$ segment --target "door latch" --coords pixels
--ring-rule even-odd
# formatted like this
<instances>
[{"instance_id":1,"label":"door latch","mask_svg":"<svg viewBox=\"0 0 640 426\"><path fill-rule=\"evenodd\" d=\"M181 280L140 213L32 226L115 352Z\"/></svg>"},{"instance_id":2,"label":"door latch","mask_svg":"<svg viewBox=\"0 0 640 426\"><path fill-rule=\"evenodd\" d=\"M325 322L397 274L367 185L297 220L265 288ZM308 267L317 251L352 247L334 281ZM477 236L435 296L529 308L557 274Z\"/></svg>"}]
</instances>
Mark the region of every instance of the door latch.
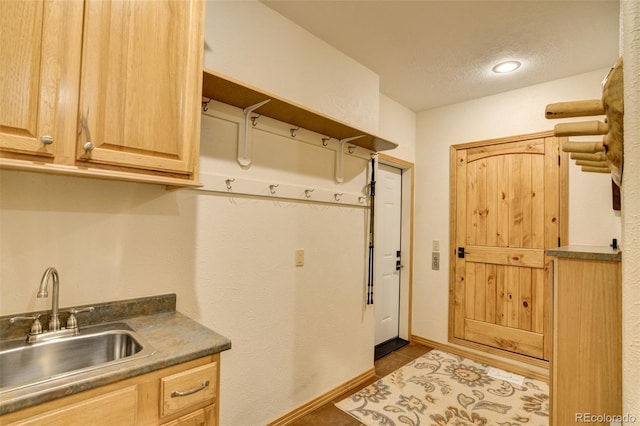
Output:
<instances>
[{"instance_id":1,"label":"door latch","mask_svg":"<svg viewBox=\"0 0 640 426\"><path fill-rule=\"evenodd\" d=\"M466 253L464 247L458 247L457 252L458 259L459 258L463 258L466 256L464 255L468 253L467 251Z\"/></svg>"},{"instance_id":2,"label":"door latch","mask_svg":"<svg viewBox=\"0 0 640 426\"><path fill-rule=\"evenodd\" d=\"M397 257L395 270L398 271L404 266L401 263L401 252L399 249L396 253L396 257Z\"/></svg>"}]
</instances>

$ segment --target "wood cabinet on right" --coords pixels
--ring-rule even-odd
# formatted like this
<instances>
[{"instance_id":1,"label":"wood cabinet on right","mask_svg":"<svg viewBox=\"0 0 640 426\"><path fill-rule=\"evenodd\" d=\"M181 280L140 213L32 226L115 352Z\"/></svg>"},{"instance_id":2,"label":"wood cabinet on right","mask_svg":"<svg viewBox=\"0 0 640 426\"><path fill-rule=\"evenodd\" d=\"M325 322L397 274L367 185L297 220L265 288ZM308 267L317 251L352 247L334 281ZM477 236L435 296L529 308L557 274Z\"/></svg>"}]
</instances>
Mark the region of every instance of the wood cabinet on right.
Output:
<instances>
[{"instance_id":1,"label":"wood cabinet on right","mask_svg":"<svg viewBox=\"0 0 640 426\"><path fill-rule=\"evenodd\" d=\"M554 256L553 349L551 364L551 425L558 426L588 423L608 426L615 417L622 415L621 270L621 254L608 248L568 246L547 251L547 255Z\"/></svg>"}]
</instances>

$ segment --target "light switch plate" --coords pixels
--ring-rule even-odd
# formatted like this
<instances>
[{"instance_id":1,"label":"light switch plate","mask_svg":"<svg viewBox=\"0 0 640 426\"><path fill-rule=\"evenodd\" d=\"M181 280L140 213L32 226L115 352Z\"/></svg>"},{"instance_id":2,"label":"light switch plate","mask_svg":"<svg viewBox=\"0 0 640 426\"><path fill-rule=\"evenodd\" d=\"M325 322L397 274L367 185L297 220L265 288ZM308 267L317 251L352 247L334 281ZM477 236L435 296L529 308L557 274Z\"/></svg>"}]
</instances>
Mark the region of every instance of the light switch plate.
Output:
<instances>
[{"instance_id":1,"label":"light switch plate","mask_svg":"<svg viewBox=\"0 0 640 426\"><path fill-rule=\"evenodd\" d=\"M296 249L295 254L295 266L298 267L304 266L304 249Z\"/></svg>"},{"instance_id":2,"label":"light switch plate","mask_svg":"<svg viewBox=\"0 0 640 426\"><path fill-rule=\"evenodd\" d=\"M439 270L440 262L440 253L438 252L432 252L432 270Z\"/></svg>"}]
</instances>

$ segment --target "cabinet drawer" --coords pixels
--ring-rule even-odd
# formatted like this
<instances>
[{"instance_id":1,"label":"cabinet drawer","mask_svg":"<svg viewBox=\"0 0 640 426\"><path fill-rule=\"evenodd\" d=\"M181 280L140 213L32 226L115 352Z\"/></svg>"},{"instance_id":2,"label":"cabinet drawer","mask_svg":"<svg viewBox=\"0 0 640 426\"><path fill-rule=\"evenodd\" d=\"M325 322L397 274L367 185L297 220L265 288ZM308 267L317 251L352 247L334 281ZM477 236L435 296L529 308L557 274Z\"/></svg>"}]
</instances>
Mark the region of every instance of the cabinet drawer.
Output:
<instances>
[{"instance_id":1,"label":"cabinet drawer","mask_svg":"<svg viewBox=\"0 0 640 426\"><path fill-rule=\"evenodd\" d=\"M169 376L165 377L161 379L161 417L167 416L194 405L208 401L212 403L216 396L217 372L217 362L208 364Z\"/></svg>"},{"instance_id":2,"label":"cabinet drawer","mask_svg":"<svg viewBox=\"0 0 640 426\"><path fill-rule=\"evenodd\" d=\"M165 424L162 426L217 426L217 423L215 413L215 405L211 405L184 416L178 419Z\"/></svg>"}]
</instances>

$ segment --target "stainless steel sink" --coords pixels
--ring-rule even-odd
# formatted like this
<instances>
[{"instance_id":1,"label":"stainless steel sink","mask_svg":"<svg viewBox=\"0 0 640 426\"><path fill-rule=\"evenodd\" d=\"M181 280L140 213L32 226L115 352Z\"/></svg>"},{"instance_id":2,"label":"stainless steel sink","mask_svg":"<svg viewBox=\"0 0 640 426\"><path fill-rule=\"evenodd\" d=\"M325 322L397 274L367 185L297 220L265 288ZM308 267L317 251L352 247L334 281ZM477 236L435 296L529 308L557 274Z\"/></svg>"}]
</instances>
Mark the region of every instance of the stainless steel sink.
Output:
<instances>
[{"instance_id":1,"label":"stainless steel sink","mask_svg":"<svg viewBox=\"0 0 640 426\"><path fill-rule=\"evenodd\" d=\"M121 322L81 328L80 335L56 338L38 343L27 343L25 339L18 339L0 342L0 393L100 368L117 363L152 355L155 350L129 327Z\"/></svg>"}]
</instances>

